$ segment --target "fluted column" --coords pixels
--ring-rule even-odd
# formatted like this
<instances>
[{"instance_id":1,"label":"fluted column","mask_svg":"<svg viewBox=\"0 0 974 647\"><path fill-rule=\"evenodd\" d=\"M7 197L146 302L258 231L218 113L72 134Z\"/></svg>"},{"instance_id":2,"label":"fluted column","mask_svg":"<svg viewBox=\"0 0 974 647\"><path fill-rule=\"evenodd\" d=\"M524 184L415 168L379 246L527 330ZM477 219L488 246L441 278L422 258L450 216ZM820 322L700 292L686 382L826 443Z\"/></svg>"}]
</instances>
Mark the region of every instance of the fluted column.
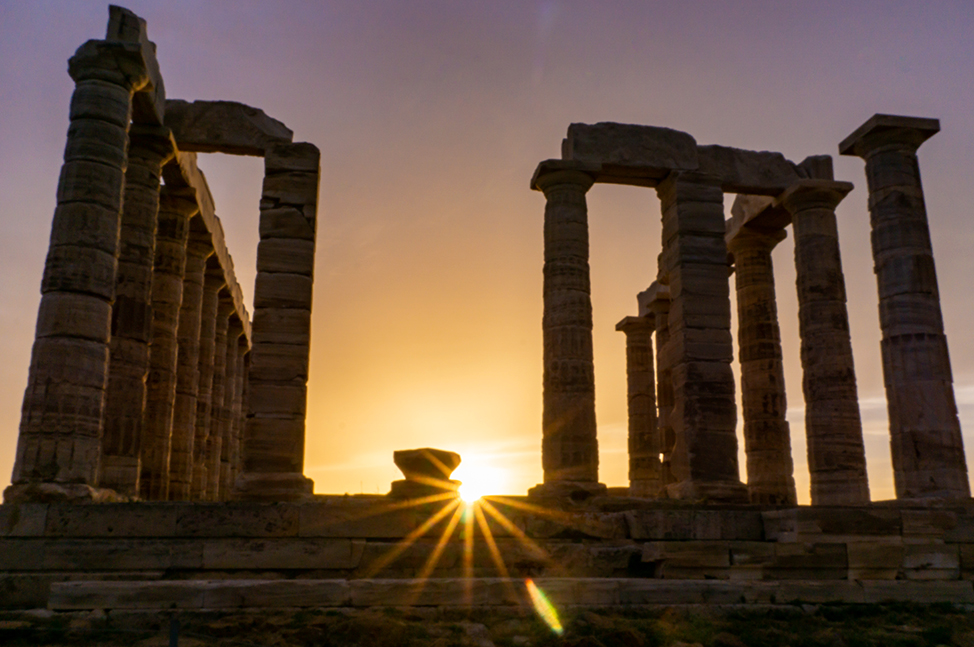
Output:
<instances>
[{"instance_id":1,"label":"fluted column","mask_svg":"<svg viewBox=\"0 0 974 647\"><path fill-rule=\"evenodd\" d=\"M240 317L235 313L230 314L226 338L223 419L221 427L221 441L219 457L219 485L214 500L226 500L232 489L233 481L231 477L232 463L232 452L235 418L240 416L239 406L240 374L242 367L241 357L238 348L244 332ZM233 408L237 402L237 409Z\"/></svg>"},{"instance_id":2,"label":"fluted column","mask_svg":"<svg viewBox=\"0 0 974 647\"><path fill-rule=\"evenodd\" d=\"M939 120L885 115L875 115L840 145L840 153L862 157L866 163L874 263L878 286L885 388L887 396L894 481L898 498L939 497L970 498L970 488L945 334L926 211L916 151L924 141L939 131Z\"/></svg>"},{"instance_id":3,"label":"fluted column","mask_svg":"<svg viewBox=\"0 0 974 647\"><path fill-rule=\"evenodd\" d=\"M237 478L242 474L243 456L243 442L246 423L246 416L249 406L249 392L250 346L245 335L240 335L237 353L238 357L237 378L237 384L234 395L231 424L231 444L229 457L230 463L230 481L225 499L235 497Z\"/></svg>"},{"instance_id":4,"label":"fluted column","mask_svg":"<svg viewBox=\"0 0 974 647\"><path fill-rule=\"evenodd\" d=\"M248 412L243 441L242 472L236 483L236 497L254 500L292 500L311 496L314 483L303 475L308 367L310 346L310 325L315 249L316 213L320 166L318 149L310 143L276 145L265 155L265 176L262 195L256 283L254 301L253 348L249 380Z\"/></svg>"},{"instance_id":5,"label":"fluted column","mask_svg":"<svg viewBox=\"0 0 974 647\"><path fill-rule=\"evenodd\" d=\"M119 253L116 280L116 293L112 316L112 330L100 477L99 484L129 496L139 495L140 465L152 319L152 290L161 167L176 152L172 136L167 128L135 125L130 129L128 165L125 176L124 204L121 219Z\"/></svg>"},{"instance_id":6,"label":"fluted column","mask_svg":"<svg viewBox=\"0 0 974 647\"><path fill-rule=\"evenodd\" d=\"M196 404L195 438L193 448L193 474L190 497L195 500L204 499L207 490L208 468L206 456L211 424L213 382L215 373L216 339L218 325L219 293L227 283L215 255L209 258L204 280L199 338L198 369L198 380Z\"/></svg>"},{"instance_id":7,"label":"fluted column","mask_svg":"<svg viewBox=\"0 0 974 647\"><path fill-rule=\"evenodd\" d=\"M862 430L849 328L844 278L839 250L835 207L853 187L851 183L825 180L802 180L784 192L778 199L791 214L794 232L804 397L806 410L805 416L812 505L856 505L868 503L870 499L866 470Z\"/></svg>"},{"instance_id":8,"label":"fluted column","mask_svg":"<svg viewBox=\"0 0 974 647\"><path fill-rule=\"evenodd\" d=\"M742 407L747 468L747 488L750 502L758 504L792 505L797 503L789 425L786 419L787 405L771 252L776 245L786 237L785 231L763 232L744 226L727 242L734 259L738 314L738 341L741 372Z\"/></svg>"},{"instance_id":9,"label":"fluted column","mask_svg":"<svg viewBox=\"0 0 974 647\"><path fill-rule=\"evenodd\" d=\"M560 484L587 489L605 489L597 483L599 459L596 429L593 356L586 193L593 183L592 176L564 162L544 162L536 172L531 187L543 192L546 199L544 219L543 348L543 382L542 459L545 484L532 490L532 494L558 494Z\"/></svg>"},{"instance_id":10,"label":"fluted column","mask_svg":"<svg viewBox=\"0 0 974 647\"><path fill-rule=\"evenodd\" d=\"M219 492L221 481L221 457L222 447L226 433L227 413L225 396L229 366L227 361L228 347L227 341L229 325L229 318L234 309L233 300L225 290L220 293L214 336L214 352L209 433L207 437L204 460L207 476L205 490L201 498L211 501L219 500Z\"/></svg>"},{"instance_id":11,"label":"fluted column","mask_svg":"<svg viewBox=\"0 0 974 647\"><path fill-rule=\"evenodd\" d=\"M652 337L655 328L655 316L647 317L626 317L616 325L616 330L626 334L627 379L628 393L628 420L629 496L657 498L663 486L660 461L661 447L657 419Z\"/></svg>"},{"instance_id":12,"label":"fluted column","mask_svg":"<svg viewBox=\"0 0 974 647\"><path fill-rule=\"evenodd\" d=\"M208 234L191 230L187 249L183 291L177 333L178 342L176 386L171 439L169 500L187 500L191 498L193 472L193 455L197 414L197 392L199 384L199 364L200 336L206 263L213 250Z\"/></svg>"},{"instance_id":13,"label":"fluted column","mask_svg":"<svg viewBox=\"0 0 974 647\"><path fill-rule=\"evenodd\" d=\"M59 182L50 244L41 287L42 293L11 486L5 492L5 501L27 500L35 496L93 497L99 471L108 362L112 302L114 298L120 216L133 92L149 82L141 53L125 44L91 40L80 47L69 62L69 72L76 85L71 102L69 130Z\"/></svg>"},{"instance_id":14,"label":"fluted column","mask_svg":"<svg viewBox=\"0 0 974 647\"><path fill-rule=\"evenodd\" d=\"M737 456L735 382L730 364L733 357L733 345L730 330L730 311L727 249L724 237L723 193L717 179L697 173L673 173L657 187L663 214L663 243L662 270L667 275L670 289L669 343L672 347L672 377L674 404L671 422L675 436L673 470L677 483L667 487L671 498L746 501L748 492L740 480Z\"/></svg>"},{"instance_id":15,"label":"fluted column","mask_svg":"<svg viewBox=\"0 0 974 647\"><path fill-rule=\"evenodd\" d=\"M646 315L653 318L655 327L656 347L656 385L657 423L660 441L661 467L661 480L664 487L676 482L672 468L672 459L675 441L671 420L673 410L672 359L669 330L669 319L670 303L668 286L654 281L646 292L640 293L640 314L645 309Z\"/></svg>"},{"instance_id":16,"label":"fluted column","mask_svg":"<svg viewBox=\"0 0 974 647\"><path fill-rule=\"evenodd\" d=\"M146 404L144 412L141 460L140 497L147 500L168 500L170 472L170 458L177 377L178 329L183 296L183 287L191 219L199 210L193 190L179 190L163 187L160 195L151 296L152 317L148 375L146 381Z\"/></svg>"}]
</instances>

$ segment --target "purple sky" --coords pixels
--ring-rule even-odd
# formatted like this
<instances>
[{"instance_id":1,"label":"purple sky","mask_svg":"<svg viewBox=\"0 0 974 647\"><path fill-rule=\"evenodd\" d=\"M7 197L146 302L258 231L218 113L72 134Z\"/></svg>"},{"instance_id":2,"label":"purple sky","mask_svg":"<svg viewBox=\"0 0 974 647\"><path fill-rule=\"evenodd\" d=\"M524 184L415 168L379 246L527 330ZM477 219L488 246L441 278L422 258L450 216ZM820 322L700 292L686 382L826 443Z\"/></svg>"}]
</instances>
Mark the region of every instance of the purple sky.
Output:
<instances>
[{"instance_id":1,"label":"purple sky","mask_svg":"<svg viewBox=\"0 0 974 647\"><path fill-rule=\"evenodd\" d=\"M858 187L837 209L873 499L892 497L877 311L862 160L837 157L837 143L875 112L940 118L942 129L919 153L965 443L974 448L974 315L969 284L974 276L974 226L970 225L974 160L974 4L968 2L690 2L422 1L272 2L131 1L124 5L147 19L170 98L236 100L261 108L323 151L306 464L319 492L384 492L399 475L391 461L392 450L431 445L461 452L465 462L499 468L498 489L517 493L540 481L542 196L527 187L537 162L557 155L569 122L615 121L665 126L691 133L700 143L779 151L796 162L813 153L835 155L836 177ZM66 60L86 39L104 37L107 3L0 0L0 331L0 485L10 475L72 86ZM589 191L597 404L603 482L626 484L625 340L613 324L636 309L635 295L653 280L659 244L659 204L654 191L601 185ZM262 162L254 158L201 155L244 290L252 294ZM792 246L789 238L774 253L799 497L808 500Z\"/></svg>"}]
</instances>

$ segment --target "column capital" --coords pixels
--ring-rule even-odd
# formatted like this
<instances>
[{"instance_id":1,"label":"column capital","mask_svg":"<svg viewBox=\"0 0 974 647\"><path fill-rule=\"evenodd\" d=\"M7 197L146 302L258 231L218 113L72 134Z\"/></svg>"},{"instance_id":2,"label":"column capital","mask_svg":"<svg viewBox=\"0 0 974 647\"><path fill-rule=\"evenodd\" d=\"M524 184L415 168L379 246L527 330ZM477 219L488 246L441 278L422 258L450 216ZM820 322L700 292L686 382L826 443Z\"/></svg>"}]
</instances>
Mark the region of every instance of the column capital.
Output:
<instances>
[{"instance_id":1,"label":"column capital","mask_svg":"<svg viewBox=\"0 0 974 647\"><path fill-rule=\"evenodd\" d=\"M546 193L550 187L563 184L572 184L580 186L586 192L595 182L595 174L601 166L566 160L545 160L538 165L531 180L531 189L541 191Z\"/></svg>"},{"instance_id":2,"label":"column capital","mask_svg":"<svg viewBox=\"0 0 974 647\"><path fill-rule=\"evenodd\" d=\"M651 333L655 331L655 320L645 316L627 316L615 325L615 330L623 332L628 336L630 333L649 332Z\"/></svg>"},{"instance_id":3,"label":"column capital","mask_svg":"<svg viewBox=\"0 0 974 647\"><path fill-rule=\"evenodd\" d=\"M196 192L191 188L174 188L167 186L162 186L160 192L160 212L174 213L184 217L189 218L193 216L199 212L199 206L197 201Z\"/></svg>"},{"instance_id":4,"label":"column capital","mask_svg":"<svg viewBox=\"0 0 974 647\"><path fill-rule=\"evenodd\" d=\"M839 154L866 158L880 150L888 148L904 150L914 153L920 145L940 130L939 119L880 114L875 114L839 144Z\"/></svg>"},{"instance_id":5,"label":"column capital","mask_svg":"<svg viewBox=\"0 0 974 647\"><path fill-rule=\"evenodd\" d=\"M69 74L75 82L98 80L124 87L131 92L139 91L150 83L150 75L142 47L139 43L113 41L89 40L79 47L69 61Z\"/></svg>"},{"instance_id":6,"label":"column capital","mask_svg":"<svg viewBox=\"0 0 974 647\"><path fill-rule=\"evenodd\" d=\"M162 126L131 124L129 131L129 157L131 158L136 150L142 151L143 155L147 154L153 156L153 161L160 165L164 164L175 156L177 149L175 140L170 129Z\"/></svg>"},{"instance_id":7,"label":"column capital","mask_svg":"<svg viewBox=\"0 0 974 647\"><path fill-rule=\"evenodd\" d=\"M855 186L849 182L811 179L799 180L776 198L775 202L783 206L793 215L803 210L817 208L833 210Z\"/></svg>"},{"instance_id":8,"label":"column capital","mask_svg":"<svg viewBox=\"0 0 974 647\"><path fill-rule=\"evenodd\" d=\"M646 290L637 294L637 301L639 308L639 317L645 317L651 314L656 314L665 304L668 308L670 300L670 291L668 285L654 281Z\"/></svg>"},{"instance_id":9,"label":"column capital","mask_svg":"<svg viewBox=\"0 0 974 647\"><path fill-rule=\"evenodd\" d=\"M739 251L755 249L771 252L777 244L784 240L787 236L787 231L784 229L773 230L769 231L761 230L746 226L741 226L731 237L727 239L728 248L731 253L735 253Z\"/></svg>"}]
</instances>

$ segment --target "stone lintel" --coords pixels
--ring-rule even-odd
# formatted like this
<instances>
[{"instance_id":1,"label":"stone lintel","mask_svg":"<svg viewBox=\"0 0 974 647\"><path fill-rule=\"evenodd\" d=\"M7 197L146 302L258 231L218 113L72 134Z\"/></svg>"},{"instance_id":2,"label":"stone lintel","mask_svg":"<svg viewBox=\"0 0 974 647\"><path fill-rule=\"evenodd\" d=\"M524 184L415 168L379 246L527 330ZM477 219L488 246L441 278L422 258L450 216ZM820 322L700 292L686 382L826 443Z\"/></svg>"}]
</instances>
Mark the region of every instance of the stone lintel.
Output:
<instances>
[{"instance_id":1,"label":"stone lintel","mask_svg":"<svg viewBox=\"0 0 974 647\"><path fill-rule=\"evenodd\" d=\"M183 100L169 99L166 103L166 125L172 129L181 150L188 152L218 152L262 157L273 145L292 142L293 133L281 122L266 115L262 110L233 101L195 101L191 103Z\"/></svg>"},{"instance_id":2,"label":"stone lintel","mask_svg":"<svg viewBox=\"0 0 974 647\"><path fill-rule=\"evenodd\" d=\"M162 126L165 114L165 90L163 80L156 57L156 44L148 40L146 21L127 9L110 4L106 41L136 43L140 46L150 82L133 96L133 122Z\"/></svg>"},{"instance_id":3,"label":"stone lintel","mask_svg":"<svg viewBox=\"0 0 974 647\"><path fill-rule=\"evenodd\" d=\"M803 176L796 165L785 158L780 152L754 151L716 145L697 146L698 168L699 172L719 178L722 190L729 193L775 196L779 194Z\"/></svg>"},{"instance_id":4,"label":"stone lintel","mask_svg":"<svg viewBox=\"0 0 974 647\"><path fill-rule=\"evenodd\" d=\"M766 196L743 194L738 194L731 208L732 217L726 220L726 230L725 239L728 244L737 236L744 226L754 230L769 233L783 229L791 223L791 214L782 206L774 203L774 199Z\"/></svg>"},{"instance_id":5,"label":"stone lintel","mask_svg":"<svg viewBox=\"0 0 974 647\"><path fill-rule=\"evenodd\" d=\"M655 321L647 316L644 315L640 316L629 316L625 317L616 324L615 329L616 331L627 332L647 328L651 330L655 330Z\"/></svg>"},{"instance_id":6,"label":"stone lintel","mask_svg":"<svg viewBox=\"0 0 974 647\"><path fill-rule=\"evenodd\" d=\"M216 215L214 202L204 175L197 167L195 153L177 152L176 156L162 168L166 186L173 188L187 188L195 191L202 221L211 237L214 250L227 282L227 289L233 300L235 310L239 314L249 346L251 338L251 324L244 300L242 290L236 279L232 259L226 246L222 225Z\"/></svg>"},{"instance_id":7,"label":"stone lintel","mask_svg":"<svg viewBox=\"0 0 974 647\"><path fill-rule=\"evenodd\" d=\"M670 291L669 286L654 281L646 290L637 294L637 298L639 317L646 317L655 313L658 302L665 301L670 302Z\"/></svg>"},{"instance_id":8,"label":"stone lintel","mask_svg":"<svg viewBox=\"0 0 974 647\"><path fill-rule=\"evenodd\" d=\"M698 168L696 140L690 135L673 129L659 127L601 122L596 124L571 124L562 147L563 157L567 160L595 164L601 167L596 178L596 182L654 187L673 170L694 170Z\"/></svg>"},{"instance_id":9,"label":"stone lintel","mask_svg":"<svg viewBox=\"0 0 974 647\"><path fill-rule=\"evenodd\" d=\"M797 182L776 197L773 204L787 209L790 202L793 206L806 199L812 199L818 201L823 201L823 205L833 209L847 194L853 190L854 186L851 182L814 179L804 179Z\"/></svg>"},{"instance_id":10,"label":"stone lintel","mask_svg":"<svg viewBox=\"0 0 974 647\"><path fill-rule=\"evenodd\" d=\"M597 164L593 164L581 163L570 160L549 159L539 163L531 179L530 186L531 190L541 191L542 189L539 184L541 179L554 173L575 171L584 173L594 178L597 177L601 170L601 166Z\"/></svg>"},{"instance_id":11,"label":"stone lintel","mask_svg":"<svg viewBox=\"0 0 974 647\"><path fill-rule=\"evenodd\" d=\"M939 119L882 114L876 113L839 144L839 153L843 155L860 156L866 153L869 147L865 144L867 139L875 142L885 136L892 136L898 138L907 138L917 147L940 130Z\"/></svg>"}]
</instances>

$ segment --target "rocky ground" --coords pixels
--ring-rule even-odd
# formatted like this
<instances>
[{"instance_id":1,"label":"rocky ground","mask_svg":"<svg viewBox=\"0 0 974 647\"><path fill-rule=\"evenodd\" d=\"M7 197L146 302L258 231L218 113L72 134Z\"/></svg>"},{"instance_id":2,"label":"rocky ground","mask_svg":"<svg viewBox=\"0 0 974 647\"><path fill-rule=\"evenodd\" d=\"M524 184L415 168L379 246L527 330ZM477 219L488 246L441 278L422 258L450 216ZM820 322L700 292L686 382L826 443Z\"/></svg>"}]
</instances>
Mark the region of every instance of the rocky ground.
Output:
<instances>
[{"instance_id":1,"label":"rocky ground","mask_svg":"<svg viewBox=\"0 0 974 647\"><path fill-rule=\"evenodd\" d=\"M662 609L570 610L563 613L564 634L556 635L535 614L525 611L440 611L429 609L329 610L179 614L178 646L183 647L217 646L222 647L397 647L401 646L472 647L864 647L869 646L900 647L952 645L974 647L974 612L950 605L889 604L885 605L799 605L757 609L691 607ZM0 612L0 645L7 647L83 646L165 647L171 644L170 614L79 613L40 612Z\"/></svg>"}]
</instances>

